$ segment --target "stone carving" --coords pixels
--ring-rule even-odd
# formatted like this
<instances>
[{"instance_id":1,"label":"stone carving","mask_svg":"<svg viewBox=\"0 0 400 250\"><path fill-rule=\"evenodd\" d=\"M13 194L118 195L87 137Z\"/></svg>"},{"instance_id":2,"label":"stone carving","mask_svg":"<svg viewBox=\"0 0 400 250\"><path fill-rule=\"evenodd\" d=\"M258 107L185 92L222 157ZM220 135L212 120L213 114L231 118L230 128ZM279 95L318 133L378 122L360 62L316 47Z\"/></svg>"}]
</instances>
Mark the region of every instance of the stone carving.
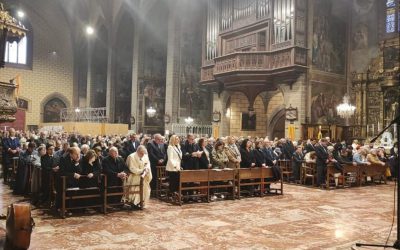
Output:
<instances>
[{"instance_id":1,"label":"stone carving","mask_svg":"<svg viewBox=\"0 0 400 250\"><path fill-rule=\"evenodd\" d=\"M15 116L14 116L17 111L17 104L15 99L14 94L15 85L10 83L2 83L1 81L0 86L0 122L6 122L13 121L15 120Z\"/></svg>"}]
</instances>

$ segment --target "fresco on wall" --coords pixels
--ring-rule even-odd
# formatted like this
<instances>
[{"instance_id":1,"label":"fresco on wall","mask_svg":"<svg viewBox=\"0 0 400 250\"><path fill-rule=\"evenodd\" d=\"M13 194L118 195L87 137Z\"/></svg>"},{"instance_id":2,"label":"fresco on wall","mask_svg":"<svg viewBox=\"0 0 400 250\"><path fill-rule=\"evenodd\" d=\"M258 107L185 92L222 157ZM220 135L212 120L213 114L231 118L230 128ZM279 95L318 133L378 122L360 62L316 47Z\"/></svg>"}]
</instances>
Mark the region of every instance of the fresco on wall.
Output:
<instances>
[{"instance_id":1,"label":"fresco on wall","mask_svg":"<svg viewBox=\"0 0 400 250\"><path fill-rule=\"evenodd\" d=\"M352 10L351 15L352 15L351 34L351 46L350 67L351 67L350 71L365 72L372 58L377 57L379 52L378 43L378 28L379 22L377 22L378 18L378 6L376 6L378 1L370 0L353 0Z\"/></svg>"},{"instance_id":2,"label":"fresco on wall","mask_svg":"<svg viewBox=\"0 0 400 250\"><path fill-rule=\"evenodd\" d=\"M312 93L311 108L311 122L314 124L331 124L339 122L340 118L337 114L336 107L342 102L341 98L344 94L338 87L334 85L321 84L313 87Z\"/></svg>"},{"instance_id":3,"label":"fresco on wall","mask_svg":"<svg viewBox=\"0 0 400 250\"><path fill-rule=\"evenodd\" d=\"M44 105L43 122L60 122L60 113L61 109L66 108L66 104L60 99L58 98L54 98L50 100Z\"/></svg>"},{"instance_id":4,"label":"fresco on wall","mask_svg":"<svg viewBox=\"0 0 400 250\"><path fill-rule=\"evenodd\" d=\"M319 70L339 74L344 74L345 67L346 35L346 24L339 18L332 14L332 0L321 0L315 2L314 8L313 35L312 62L314 68Z\"/></svg>"}]
</instances>

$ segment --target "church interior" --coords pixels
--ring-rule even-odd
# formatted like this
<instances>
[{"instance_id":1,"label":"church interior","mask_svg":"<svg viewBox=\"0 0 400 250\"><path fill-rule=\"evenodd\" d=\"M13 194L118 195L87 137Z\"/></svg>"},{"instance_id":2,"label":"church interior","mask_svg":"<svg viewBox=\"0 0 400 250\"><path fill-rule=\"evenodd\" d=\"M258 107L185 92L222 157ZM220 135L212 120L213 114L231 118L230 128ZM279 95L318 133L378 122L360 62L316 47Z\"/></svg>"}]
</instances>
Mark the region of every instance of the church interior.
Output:
<instances>
[{"instance_id":1,"label":"church interior","mask_svg":"<svg viewBox=\"0 0 400 250\"><path fill-rule=\"evenodd\" d=\"M0 0L0 218L0 248L9 249L373 249L383 247L400 248L399 178L400 100L400 0Z\"/></svg>"}]
</instances>

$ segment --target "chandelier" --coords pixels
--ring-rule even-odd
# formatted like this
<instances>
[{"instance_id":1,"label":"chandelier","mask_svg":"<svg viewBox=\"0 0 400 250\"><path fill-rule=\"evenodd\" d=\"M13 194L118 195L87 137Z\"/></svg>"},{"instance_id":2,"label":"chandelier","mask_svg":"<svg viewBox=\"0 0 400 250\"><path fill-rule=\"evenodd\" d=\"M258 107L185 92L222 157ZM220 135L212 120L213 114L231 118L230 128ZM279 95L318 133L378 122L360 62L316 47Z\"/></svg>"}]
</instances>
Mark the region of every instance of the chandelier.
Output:
<instances>
[{"instance_id":1,"label":"chandelier","mask_svg":"<svg viewBox=\"0 0 400 250\"><path fill-rule=\"evenodd\" d=\"M193 123L194 119L189 116L190 117L185 118L185 123L189 124Z\"/></svg>"},{"instance_id":2,"label":"chandelier","mask_svg":"<svg viewBox=\"0 0 400 250\"><path fill-rule=\"evenodd\" d=\"M350 104L349 99L349 97L347 93L343 98L343 103L342 103L336 107L338 115L342 118L349 118L354 114L356 107Z\"/></svg>"},{"instance_id":3,"label":"chandelier","mask_svg":"<svg viewBox=\"0 0 400 250\"><path fill-rule=\"evenodd\" d=\"M151 105L146 111L146 112L149 118L150 117L151 118L155 116L156 112L156 111Z\"/></svg>"}]
</instances>

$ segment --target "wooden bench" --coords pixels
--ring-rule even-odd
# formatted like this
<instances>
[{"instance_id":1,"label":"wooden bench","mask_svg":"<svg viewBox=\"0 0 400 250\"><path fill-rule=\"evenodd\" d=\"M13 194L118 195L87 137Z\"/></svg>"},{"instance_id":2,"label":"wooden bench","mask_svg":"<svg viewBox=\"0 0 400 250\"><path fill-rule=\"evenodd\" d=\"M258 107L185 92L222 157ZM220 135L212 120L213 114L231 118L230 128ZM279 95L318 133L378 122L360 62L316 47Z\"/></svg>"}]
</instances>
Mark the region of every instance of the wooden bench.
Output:
<instances>
[{"instance_id":1,"label":"wooden bench","mask_svg":"<svg viewBox=\"0 0 400 250\"><path fill-rule=\"evenodd\" d=\"M230 194L232 199L235 199L235 170L233 169L210 169L208 178L209 182L209 198L211 194L210 190L211 191L212 190L218 189L225 188L232 191L223 192L229 194Z\"/></svg>"},{"instance_id":2,"label":"wooden bench","mask_svg":"<svg viewBox=\"0 0 400 250\"><path fill-rule=\"evenodd\" d=\"M378 177L379 179L379 184L383 180L386 185L387 178L386 175L387 164L383 165L379 164L372 164L370 165L361 165L360 168L360 182L362 182L364 178L368 176L373 177Z\"/></svg>"},{"instance_id":3,"label":"wooden bench","mask_svg":"<svg viewBox=\"0 0 400 250\"><path fill-rule=\"evenodd\" d=\"M73 209L96 208L101 208L105 214L106 210L105 204L100 200L103 196L102 188L100 184L101 180L100 179L102 175L100 175L97 179L99 183L97 187L81 188L78 187L74 188L67 188L67 179L74 177L65 176L61 176L62 186L61 210L60 212L62 218L65 218L65 214L67 209ZM86 200L92 198L99 198L99 204L88 205L68 206L66 201L81 200ZM81 175L80 178L89 178L85 175Z\"/></svg>"},{"instance_id":4,"label":"wooden bench","mask_svg":"<svg viewBox=\"0 0 400 250\"><path fill-rule=\"evenodd\" d=\"M282 177L286 176L287 183L288 181L289 183L291 178L293 175L292 162L293 161L284 159L282 160L278 160L278 165L280 168L282 173Z\"/></svg>"},{"instance_id":5,"label":"wooden bench","mask_svg":"<svg viewBox=\"0 0 400 250\"><path fill-rule=\"evenodd\" d=\"M168 178L166 172L166 167L164 166L157 166L157 174L156 193L156 197L160 199L168 197L169 191L169 187Z\"/></svg>"},{"instance_id":6,"label":"wooden bench","mask_svg":"<svg viewBox=\"0 0 400 250\"><path fill-rule=\"evenodd\" d=\"M282 196L283 194L283 177L281 172L281 176L280 180L276 181L272 180L274 177L273 173L272 168L268 167L264 167L262 168L261 169L261 196L263 196L265 194L266 186L274 183L280 183L280 188L271 188L270 190L276 191L274 192L277 194L278 194L278 190Z\"/></svg>"},{"instance_id":7,"label":"wooden bench","mask_svg":"<svg viewBox=\"0 0 400 250\"><path fill-rule=\"evenodd\" d=\"M308 179L311 179L311 183L314 187L317 174L316 167L316 163L311 162L307 163L303 163L301 170L301 183L305 186Z\"/></svg>"},{"instance_id":8,"label":"wooden bench","mask_svg":"<svg viewBox=\"0 0 400 250\"><path fill-rule=\"evenodd\" d=\"M355 175L354 177L356 178L355 183L358 185L356 186L361 186L360 171L360 166L351 164L343 164L342 166L343 168L342 173L344 177L346 183L350 186L351 186L351 180L347 180L352 177L348 176L349 173L354 173Z\"/></svg>"},{"instance_id":9,"label":"wooden bench","mask_svg":"<svg viewBox=\"0 0 400 250\"><path fill-rule=\"evenodd\" d=\"M335 179L335 177L334 175L339 173L340 174L339 181L341 181L342 185L344 184L344 180L342 171L336 168L335 168L334 164L330 163L327 165L326 180L326 189L329 189L330 187L330 181Z\"/></svg>"},{"instance_id":10,"label":"wooden bench","mask_svg":"<svg viewBox=\"0 0 400 250\"><path fill-rule=\"evenodd\" d=\"M240 199L242 190L242 187L251 186L261 185L263 183L262 178L262 172L261 168L241 168L236 170L237 172L237 182L236 180L237 188L237 198ZM260 191L260 195L261 197L261 193Z\"/></svg>"},{"instance_id":11,"label":"wooden bench","mask_svg":"<svg viewBox=\"0 0 400 250\"><path fill-rule=\"evenodd\" d=\"M107 177L108 176L104 175L104 191L103 195L104 201L104 213L107 213L107 208L110 207L116 206L120 206L124 204L122 201L116 202L108 202L108 197L113 197L117 196L121 197L124 195L135 194L139 194L140 196L140 209L143 209L144 196L143 191L143 178L140 179L140 184L138 185L130 185L112 186L108 186L107 183ZM133 187L139 187L139 189L135 191L133 191L129 190Z\"/></svg>"},{"instance_id":12,"label":"wooden bench","mask_svg":"<svg viewBox=\"0 0 400 250\"><path fill-rule=\"evenodd\" d=\"M209 203L209 185L208 170L184 170L179 172L180 177L179 180L178 194L176 198L176 202L181 206L184 198L206 198ZM197 191L197 194L183 194L184 191ZM194 184L194 186L187 186L184 184Z\"/></svg>"}]
</instances>

